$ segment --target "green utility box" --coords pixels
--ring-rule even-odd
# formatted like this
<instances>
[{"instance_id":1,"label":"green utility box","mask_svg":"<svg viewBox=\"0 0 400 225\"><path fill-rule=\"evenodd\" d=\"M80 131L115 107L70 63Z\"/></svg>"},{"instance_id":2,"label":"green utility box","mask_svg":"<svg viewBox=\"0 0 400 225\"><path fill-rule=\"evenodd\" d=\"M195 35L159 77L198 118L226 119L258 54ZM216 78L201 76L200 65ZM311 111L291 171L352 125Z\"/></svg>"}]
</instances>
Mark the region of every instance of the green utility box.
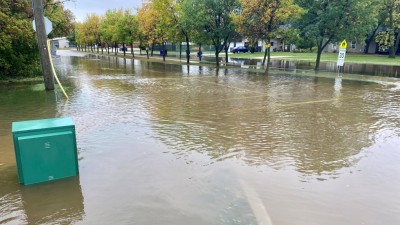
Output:
<instances>
[{"instance_id":1,"label":"green utility box","mask_svg":"<svg viewBox=\"0 0 400 225\"><path fill-rule=\"evenodd\" d=\"M16 122L12 122L12 130L18 173L19 184L27 185L75 176L79 173L78 166L76 141L75 126L71 118L56 118L54 119L34 120L30 121Z\"/></svg>"}]
</instances>

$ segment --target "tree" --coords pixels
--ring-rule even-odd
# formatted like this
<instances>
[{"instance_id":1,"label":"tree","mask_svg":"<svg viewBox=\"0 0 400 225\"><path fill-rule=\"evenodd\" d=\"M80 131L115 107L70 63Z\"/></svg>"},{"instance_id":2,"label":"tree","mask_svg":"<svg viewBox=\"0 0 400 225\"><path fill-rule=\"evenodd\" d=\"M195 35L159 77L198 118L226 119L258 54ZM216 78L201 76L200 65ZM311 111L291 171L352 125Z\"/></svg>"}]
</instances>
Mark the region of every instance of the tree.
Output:
<instances>
[{"instance_id":1,"label":"tree","mask_svg":"<svg viewBox=\"0 0 400 225\"><path fill-rule=\"evenodd\" d=\"M197 9L192 16L196 21L196 27L199 32L203 32L204 36L211 42L215 49L216 65L218 68L219 64L219 53L223 50L227 51L227 45L233 37L235 32L235 26L232 20L232 15L239 7L239 2L236 0L200 0L192 2L192 6Z\"/></svg>"},{"instance_id":2,"label":"tree","mask_svg":"<svg viewBox=\"0 0 400 225\"><path fill-rule=\"evenodd\" d=\"M119 37L117 33L117 25L119 18L122 18L123 14L123 13L122 9L118 10L115 9L111 10L107 10L105 15L100 26L100 37L103 42L107 43L107 50L109 54L109 47L110 47L112 43L114 43L115 53L116 55L118 46L117 45L117 41L119 41Z\"/></svg>"},{"instance_id":3,"label":"tree","mask_svg":"<svg viewBox=\"0 0 400 225\"><path fill-rule=\"evenodd\" d=\"M374 3L370 5L375 9L372 11L373 15L370 15L369 23L371 23L372 31L371 29L365 38L365 43L364 54L367 54L369 50L370 45L376 38L377 33L379 29L383 27L386 17L386 6L383 4L381 4L381 0L370 0Z\"/></svg>"},{"instance_id":4,"label":"tree","mask_svg":"<svg viewBox=\"0 0 400 225\"><path fill-rule=\"evenodd\" d=\"M154 8L150 2L146 2L148 3L143 3L142 7L138 9L137 16L139 24L139 32L145 43L146 47L147 58L148 56L149 58L149 54L148 50L151 45L152 52L153 50L154 45L157 41L156 29L157 19L157 13Z\"/></svg>"},{"instance_id":5,"label":"tree","mask_svg":"<svg viewBox=\"0 0 400 225\"><path fill-rule=\"evenodd\" d=\"M297 26L303 33L305 37L316 42L317 46L317 56L315 70L319 69L321 55L324 48L330 43L339 41L343 39L354 40L364 40L369 31L372 30L370 22L368 24L369 15L371 15L373 9L371 6L372 2L369 0L337 0L333 1L325 0L318 1L312 0L298 0L298 4L304 8L306 12L298 22Z\"/></svg>"},{"instance_id":6,"label":"tree","mask_svg":"<svg viewBox=\"0 0 400 225\"><path fill-rule=\"evenodd\" d=\"M163 53L163 61L165 61L166 51L165 46L168 40L176 40L179 33L177 21L174 6L176 1L172 0L152 0L152 5L156 13L155 17L156 21L155 26L155 30L154 30L157 43L161 44Z\"/></svg>"},{"instance_id":7,"label":"tree","mask_svg":"<svg viewBox=\"0 0 400 225\"><path fill-rule=\"evenodd\" d=\"M172 20L177 26L176 28L178 32L178 36L175 36L175 39L180 43L180 47L182 41L181 37L183 37L186 43L186 56L187 64L189 64L190 56L190 48L189 43L192 36L195 31L195 23L192 19L192 15L194 10L195 10L193 7L192 0L179 0L174 4L170 4L168 8L172 16Z\"/></svg>"},{"instance_id":8,"label":"tree","mask_svg":"<svg viewBox=\"0 0 400 225\"><path fill-rule=\"evenodd\" d=\"M204 21L197 18L202 17L202 12L199 11L198 4L197 0L181 0L179 4L179 11L177 11L181 14L179 17L178 23L182 33L184 35L186 44L186 49L187 63L189 63L190 53L190 48L189 44L191 41L195 43L199 44L199 51L201 51L201 44L212 44L208 36L205 31L204 25Z\"/></svg>"},{"instance_id":9,"label":"tree","mask_svg":"<svg viewBox=\"0 0 400 225\"><path fill-rule=\"evenodd\" d=\"M79 49L82 50L82 45L85 45L86 47L87 41L87 35L85 27L83 23L78 22L76 23L75 24L75 39Z\"/></svg>"},{"instance_id":10,"label":"tree","mask_svg":"<svg viewBox=\"0 0 400 225\"><path fill-rule=\"evenodd\" d=\"M384 27L384 31L379 34L376 39L381 48L389 48L389 58L394 58L397 51L400 39L399 31L400 25L400 2L397 0L383 0L382 7L382 17L384 21L383 23Z\"/></svg>"},{"instance_id":11,"label":"tree","mask_svg":"<svg viewBox=\"0 0 400 225\"><path fill-rule=\"evenodd\" d=\"M235 20L238 25L238 31L252 43L255 43L259 40L266 40L267 45L264 56L263 64L264 66L266 58L268 55L267 66L267 70L268 72L270 61L270 43L272 38L277 36L275 33L280 26L287 24L292 20L299 17L302 12L301 8L291 0L241 0L242 8L239 14L235 19Z\"/></svg>"},{"instance_id":12,"label":"tree","mask_svg":"<svg viewBox=\"0 0 400 225\"><path fill-rule=\"evenodd\" d=\"M27 1L19 0L12 1L0 0L0 25L1 29L0 34L0 78L8 78L23 77L36 76L40 74L39 56L31 20L28 19L31 9Z\"/></svg>"},{"instance_id":13,"label":"tree","mask_svg":"<svg viewBox=\"0 0 400 225\"><path fill-rule=\"evenodd\" d=\"M91 46L91 50L93 51L93 44L96 44L97 46L97 52L99 51L98 48L98 47L100 43L100 27L102 19L101 17L94 13L87 15L85 22L83 24L83 28L86 36L86 40L89 45Z\"/></svg>"},{"instance_id":14,"label":"tree","mask_svg":"<svg viewBox=\"0 0 400 225\"><path fill-rule=\"evenodd\" d=\"M283 26L279 28L275 31L276 38L277 37L279 37L280 41L281 40L284 47L287 43L292 44L298 43L300 39L299 35L300 31L289 26ZM287 51L291 51L291 49L287 49L289 50ZM292 46L290 44L289 48ZM283 49L284 51L286 50L284 49Z\"/></svg>"},{"instance_id":15,"label":"tree","mask_svg":"<svg viewBox=\"0 0 400 225\"><path fill-rule=\"evenodd\" d=\"M129 10L125 10L123 17L118 20L117 23L117 33L118 35L120 40L122 40L124 49L123 47L124 54L125 56L125 43L130 43L131 47L131 53L134 57L133 44L134 40L138 38L139 23L138 22L136 15L133 15Z\"/></svg>"},{"instance_id":16,"label":"tree","mask_svg":"<svg viewBox=\"0 0 400 225\"><path fill-rule=\"evenodd\" d=\"M37 43L34 31L32 27L33 10L30 1L22 0L15 0L11 1L5 0L0 0L0 78L28 77L40 75L41 73ZM57 21L53 21L53 35L68 35L69 29L65 28L61 28L60 23L65 24L68 28L73 22L73 16L69 13L60 5L54 13L58 16L62 15L67 15L62 22ZM62 1L45 0L45 13L47 13L54 4L62 5Z\"/></svg>"}]
</instances>

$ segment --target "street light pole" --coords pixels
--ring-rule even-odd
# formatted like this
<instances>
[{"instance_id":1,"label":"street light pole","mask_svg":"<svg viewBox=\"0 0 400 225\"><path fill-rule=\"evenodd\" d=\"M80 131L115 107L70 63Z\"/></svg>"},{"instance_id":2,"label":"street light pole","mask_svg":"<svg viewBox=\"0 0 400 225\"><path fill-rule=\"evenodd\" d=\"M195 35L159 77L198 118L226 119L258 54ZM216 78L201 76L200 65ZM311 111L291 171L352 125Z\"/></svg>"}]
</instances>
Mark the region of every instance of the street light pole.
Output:
<instances>
[{"instance_id":1,"label":"street light pole","mask_svg":"<svg viewBox=\"0 0 400 225\"><path fill-rule=\"evenodd\" d=\"M42 70L42 73L46 90L54 90L54 78L52 72L50 61L50 55L48 54L47 43L47 37L44 20L44 13L43 4L42 0L32 0L34 15L35 20L36 32L38 47L39 51Z\"/></svg>"}]
</instances>

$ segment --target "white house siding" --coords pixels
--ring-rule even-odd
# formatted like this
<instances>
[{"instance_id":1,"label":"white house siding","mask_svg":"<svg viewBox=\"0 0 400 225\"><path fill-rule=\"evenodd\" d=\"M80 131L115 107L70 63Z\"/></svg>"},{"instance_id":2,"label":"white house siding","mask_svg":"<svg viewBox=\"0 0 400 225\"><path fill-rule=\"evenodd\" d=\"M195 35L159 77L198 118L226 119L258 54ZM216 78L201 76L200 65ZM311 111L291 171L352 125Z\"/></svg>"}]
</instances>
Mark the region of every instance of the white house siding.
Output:
<instances>
[{"instance_id":1,"label":"white house siding","mask_svg":"<svg viewBox=\"0 0 400 225\"><path fill-rule=\"evenodd\" d=\"M357 41L356 40L354 44L353 41L348 41L347 46L347 52L350 53L364 53L365 44ZM336 42L338 43L330 43L324 48L323 52L330 53L334 52L338 52L339 48L340 42ZM369 53L376 53L376 43L374 42L372 42L369 47L368 52Z\"/></svg>"},{"instance_id":2,"label":"white house siding","mask_svg":"<svg viewBox=\"0 0 400 225\"><path fill-rule=\"evenodd\" d=\"M69 42L66 37L59 37L61 38L56 38L52 39L53 45L57 47L58 48L69 48Z\"/></svg>"}]
</instances>

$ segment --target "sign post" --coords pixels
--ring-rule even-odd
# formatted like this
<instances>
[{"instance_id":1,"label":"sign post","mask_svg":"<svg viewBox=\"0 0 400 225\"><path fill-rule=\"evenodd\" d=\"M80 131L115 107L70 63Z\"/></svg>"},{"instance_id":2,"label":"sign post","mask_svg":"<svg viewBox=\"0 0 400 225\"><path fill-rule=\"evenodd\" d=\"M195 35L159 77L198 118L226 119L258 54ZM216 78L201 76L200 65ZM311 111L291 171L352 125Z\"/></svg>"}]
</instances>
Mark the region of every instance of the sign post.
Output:
<instances>
[{"instance_id":1,"label":"sign post","mask_svg":"<svg viewBox=\"0 0 400 225\"><path fill-rule=\"evenodd\" d=\"M337 64L338 71L338 75L340 75L340 71L341 67L345 66L344 65L345 57L346 53L347 43L345 39L340 43L340 45Z\"/></svg>"},{"instance_id":2,"label":"sign post","mask_svg":"<svg viewBox=\"0 0 400 225\"><path fill-rule=\"evenodd\" d=\"M46 20L44 17L43 6L43 0L32 0L33 8L35 23L36 37L37 37L39 53L40 57L43 78L46 90L54 90L54 78L52 72L50 61L50 57L48 53L47 46L47 36L51 31L51 22Z\"/></svg>"}]
</instances>

